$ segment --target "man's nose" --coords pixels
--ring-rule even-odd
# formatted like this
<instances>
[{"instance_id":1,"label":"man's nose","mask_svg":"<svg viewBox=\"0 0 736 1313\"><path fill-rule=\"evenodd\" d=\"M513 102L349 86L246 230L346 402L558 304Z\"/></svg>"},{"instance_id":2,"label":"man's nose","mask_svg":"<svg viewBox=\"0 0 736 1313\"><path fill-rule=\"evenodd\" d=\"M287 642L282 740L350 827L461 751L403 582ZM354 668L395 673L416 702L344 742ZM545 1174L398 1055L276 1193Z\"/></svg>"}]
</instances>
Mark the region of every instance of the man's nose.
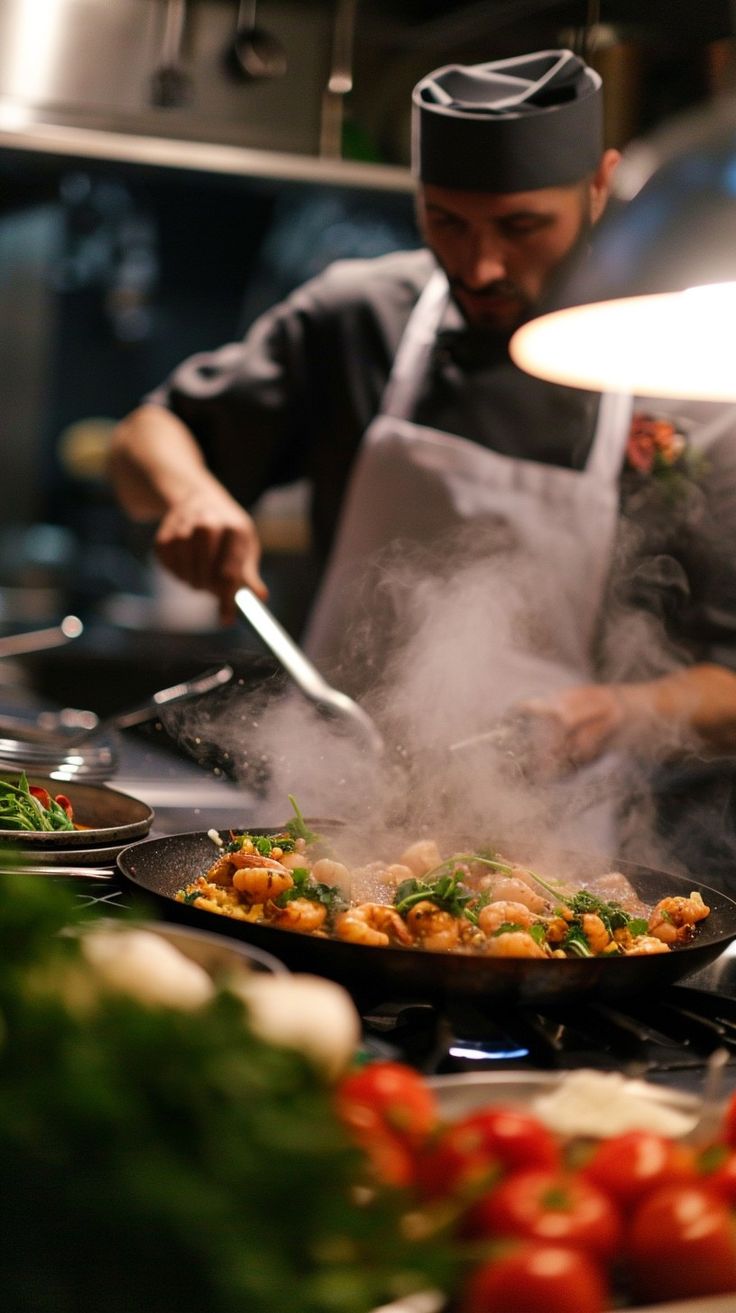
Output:
<instances>
[{"instance_id":1,"label":"man's nose","mask_svg":"<svg viewBox=\"0 0 736 1313\"><path fill-rule=\"evenodd\" d=\"M507 278L507 269L503 243L492 234L484 234L472 238L468 241L464 253L462 280L470 289L480 289L496 281Z\"/></svg>"}]
</instances>

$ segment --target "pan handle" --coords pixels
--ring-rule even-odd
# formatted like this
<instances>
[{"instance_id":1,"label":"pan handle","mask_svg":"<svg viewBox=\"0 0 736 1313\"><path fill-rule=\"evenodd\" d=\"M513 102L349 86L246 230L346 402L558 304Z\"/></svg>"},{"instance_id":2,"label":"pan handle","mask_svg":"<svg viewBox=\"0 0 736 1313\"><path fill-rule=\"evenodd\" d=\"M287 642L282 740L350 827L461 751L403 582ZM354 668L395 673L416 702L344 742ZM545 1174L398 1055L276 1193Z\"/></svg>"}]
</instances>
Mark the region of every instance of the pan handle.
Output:
<instances>
[{"instance_id":1,"label":"pan handle","mask_svg":"<svg viewBox=\"0 0 736 1313\"><path fill-rule=\"evenodd\" d=\"M82 621L74 615L67 615L59 625L40 630L31 631L0 638L0 657L11 656L35 652L62 645L80 636L84 628Z\"/></svg>"}]
</instances>

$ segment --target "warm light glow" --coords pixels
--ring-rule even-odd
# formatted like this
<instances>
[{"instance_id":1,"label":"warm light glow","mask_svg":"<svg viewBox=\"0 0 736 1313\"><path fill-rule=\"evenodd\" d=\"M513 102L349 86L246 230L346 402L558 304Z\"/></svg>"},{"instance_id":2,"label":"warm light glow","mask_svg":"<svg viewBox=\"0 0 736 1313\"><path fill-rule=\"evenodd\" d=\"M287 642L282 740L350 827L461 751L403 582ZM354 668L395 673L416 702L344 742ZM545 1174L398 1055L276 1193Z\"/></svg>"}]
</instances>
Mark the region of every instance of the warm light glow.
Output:
<instances>
[{"instance_id":1,"label":"warm light glow","mask_svg":"<svg viewBox=\"0 0 736 1313\"><path fill-rule=\"evenodd\" d=\"M736 401L736 281L692 288L679 292L620 299L576 307L539 317L520 328L511 340L510 349L514 362L527 372L546 379L597 391L612 391L644 396Z\"/></svg>"}]
</instances>

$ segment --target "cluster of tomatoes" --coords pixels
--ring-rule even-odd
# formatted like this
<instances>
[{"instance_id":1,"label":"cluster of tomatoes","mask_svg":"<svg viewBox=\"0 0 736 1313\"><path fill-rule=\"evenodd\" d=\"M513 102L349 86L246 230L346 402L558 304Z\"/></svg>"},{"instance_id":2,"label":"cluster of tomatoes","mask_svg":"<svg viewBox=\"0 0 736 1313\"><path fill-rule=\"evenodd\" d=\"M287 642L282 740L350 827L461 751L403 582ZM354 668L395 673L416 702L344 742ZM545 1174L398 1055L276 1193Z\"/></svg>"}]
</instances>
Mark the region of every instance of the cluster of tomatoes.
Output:
<instances>
[{"instance_id":1,"label":"cluster of tomatoes","mask_svg":"<svg viewBox=\"0 0 736 1313\"><path fill-rule=\"evenodd\" d=\"M485 1107L448 1124L441 1120L433 1090L419 1074L404 1064L380 1061L346 1074L336 1092L338 1115L368 1157L372 1172L384 1185L406 1191L414 1204L449 1218L452 1236L465 1260L461 1288L453 1308L465 1313L597 1313L628 1303L652 1303L736 1291L736 1094L727 1110L718 1140L702 1151L651 1132L631 1132L596 1141L562 1141L530 1113L510 1107Z\"/></svg>"}]
</instances>

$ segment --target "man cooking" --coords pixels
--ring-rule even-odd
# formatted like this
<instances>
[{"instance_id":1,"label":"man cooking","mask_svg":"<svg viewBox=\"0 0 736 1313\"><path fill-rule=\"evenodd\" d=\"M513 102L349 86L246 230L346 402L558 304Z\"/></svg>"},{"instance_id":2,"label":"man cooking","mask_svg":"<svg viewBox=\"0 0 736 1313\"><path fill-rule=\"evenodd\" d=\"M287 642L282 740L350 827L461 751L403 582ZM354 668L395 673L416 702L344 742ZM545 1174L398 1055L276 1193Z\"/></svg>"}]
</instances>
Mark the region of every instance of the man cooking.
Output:
<instances>
[{"instance_id":1,"label":"man cooking","mask_svg":"<svg viewBox=\"0 0 736 1313\"><path fill-rule=\"evenodd\" d=\"M242 341L191 358L117 428L110 466L121 502L133 519L157 521L156 553L178 578L218 596L224 621L232 618L234 593L243 583L264 597L257 533L247 509L267 488L307 476L313 483L313 541L326 566L307 634L307 648L328 673L350 675L345 656L373 612L363 586L367 566L404 545L431 569L449 544L477 525L478 539L532 565L523 589L533 597L505 669L503 702L512 707L520 702L554 732L548 747L555 762L570 767L593 761L619 740L646 742L657 725L672 743L684 737L713 753L736 747L736 676L720 659L734 635L731 582L723 534L707 533L704 547L695 529L730 511L729 491L735 484L728 422L714 412L701 427L711 441L695 495L687 485L683 521L668 516L664 485L649 486L629 458L635 426L651 421L629 398L595 396L527 377L511 363L507 347L515 327L547 305L554 288L604 210L618 154L602 145L602 90L599 76L568 50L551 50L479 65L442 67L421 80L413 92L413 165L418 180L417 213L426 249L334 265L260 318ZM607 659L600 623L611 604L629 614L611 586L612 565L626 557L638 602L655 609L666 655L660 665ZM675 562L653 584L639 522L654 494L655 559ZM560 587L535 586L535 567L552 563ZM726 509L708 503L708 480ZM635 525L620 546L631 503ZM380 674L385 648L377 661L365 669ZM651 465L661 472L667 453Z\"/></svg>"}]
</instances>

